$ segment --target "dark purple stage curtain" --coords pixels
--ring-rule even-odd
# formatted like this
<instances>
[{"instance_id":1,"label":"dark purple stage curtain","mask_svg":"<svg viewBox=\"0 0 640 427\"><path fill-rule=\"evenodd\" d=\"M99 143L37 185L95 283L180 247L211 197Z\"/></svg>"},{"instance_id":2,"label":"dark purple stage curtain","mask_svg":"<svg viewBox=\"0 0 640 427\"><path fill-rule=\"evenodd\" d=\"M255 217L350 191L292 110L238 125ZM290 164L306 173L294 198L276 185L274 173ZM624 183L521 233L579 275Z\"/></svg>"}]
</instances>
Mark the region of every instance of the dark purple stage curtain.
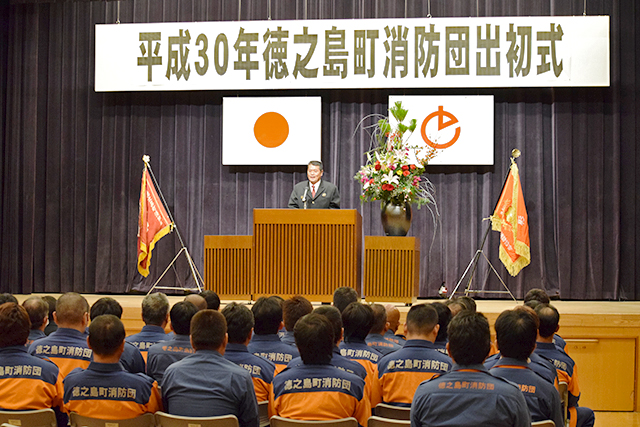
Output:
<instances>
[{"instance_id":1,"label":"dark purple stage curtain","mask_svg":"<svg viewBox=\"0 0 640 427\"><path fill-rule=\"evenodd\" d=\"M1 0L0 66L1 211L0 280L2 293L58 292L115 293L148 289L181 247L174 233L161 240L154 251L150 276L144 280L136 270L137 217L143 154L147 154L181 233L201 273L203 269L203 235L251 235L253 209L285 207L293 184L305 178L304 167L228 167L221 164L221 108L223 96L273 96L275 92L94 93L94 24L116 22L118 2L59 2L15 5ZM340 186L343 208L358 209L363 215L364 235L382 235L378 203L360 204L360 185L353 179L369 143L366 134L354 131L361 118L370 113L386 113L388 94L493 94L495 98L495 165L491 167L429 167L430 178L436 187L439 217L434 221L428 209L415 210L410 235L421 237L420 297L435 296L442 282L452 289L479 247L501 189L513 147L524 153L518 160L529 217L532 261L516 278L510 277L498 259L498 233L491 232L483 251L518 298L532 287L542 287L564 299L607 299L636 300L640 298L640 149L640 24L640 7L632 0L588 0L587 14L611 16L611 88L531 89L280 91L275 95L320 95L323 101L322 158L326 165L325 178ZM120 2L120 22L141 22L267 19L270 3L272 19L380 18L405 16L405 1L283 0L262 1L138 0ZM433 0L430 9L434 17L475 16L581 15L584 0L559 1L501 0ZM501 291L502 286L482 257L471 288ZM194 284L183 258L161 283L167 285ZM406 17L427 16L427 1L406 1Z\"/></svg>"}]
</instances>

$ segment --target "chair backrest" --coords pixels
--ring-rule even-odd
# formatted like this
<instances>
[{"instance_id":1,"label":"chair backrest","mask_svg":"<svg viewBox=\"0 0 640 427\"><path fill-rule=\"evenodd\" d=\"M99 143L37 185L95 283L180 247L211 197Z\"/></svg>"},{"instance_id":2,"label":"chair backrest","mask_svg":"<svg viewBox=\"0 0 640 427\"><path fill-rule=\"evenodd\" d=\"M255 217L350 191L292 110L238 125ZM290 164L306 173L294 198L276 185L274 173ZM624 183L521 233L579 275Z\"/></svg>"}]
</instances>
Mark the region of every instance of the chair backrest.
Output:
<instances>
[{"instance_id":1,"label":"chair backrest","mask_svg":"<svg viewBox=\"0 0 640 427\"><path fill-rule=\"evenodd\" d=\"M563 423L565 425L561 427L567 426L568 416L568 386L567 382L559 382L559 392L562 405Z\"/></svg>"},{"instance_id":2,"label":"chair backrest","mask_svg":"<svg viewBox=\"0 0 640 427\"><path fill-rule=\"evenodd\" d=\"M385 418L389 419L404 420L410 420L410 408L400 407L382 403L379 404L374 407L374 412L376 416Z\"/></svg>"},{"instance_id":3,"label":"chair backrest","mask_svg":"<svg viewBox=\"0 0 640 427\"><path fill-rule=\"evenodd\" d=\"M159 411L155 413L156 427L239 427L238 418L234 415L229 415L209 417L190 417L173 415Z\"/></svg>"},{"instance_id":4,"label":"chair backrest","mask_svg":"<svg viewBox=\"0 0 640 427\"><path fill-rule=\"evenodd\" d=\"M57 427L55 412L51 409L42 409L38 410L16 411L0 411L0 423L5 423L13 425L17 427Z\"/></svg>"},{"instance_id":5,"label":"chair backrest","mask_svg":"<svg viewBox=\"0 0 640 427\"><path fill-rule=\"evenodd\" d=\"M154 414L148 413L139 416L131 419L111 420L98 419L80 415L74 412L71 412L70 417L70 426L73 427L155 427L155 419Z\"/></svg>"},{"instance_id":6,"label":"chair backrest","mask_svg":"<svg viewBox=\"0 0 640 427\"><path fill-rule=\"evenodd\" d=\"M368 420L368 427L406 427L411 425L411 422L409 420L391 419L378 416L371 416Z\"/></svg>"},{"instance_id":7,"label":"chair backrest","mask_svg":"<svg viewBox=\"0 0 640 427\"><path fill-rule=\"evenodd\" d=\"M532 422L532 427L555 427L555 424L553 420L546 420L542 421Z\"/></svg>"},{"instance_id":8,"label":"chair backrest","mask_svg":"<svg viewBox=\"0 0 640 427\"><path fill-rule=\"evenodd\" d=\"M265 427L270 425L269 417L268 412L268 401L261 401L263 402L258 402L258 408L260 427Z\"/></svg>"},{"instance_id":9,"label":"chair backrest","mask_svg":"<svg viewBox=\"0 0 640 427\"><path fill-rule=\"evenodd\" d=\"M297 420L285 418L278 416L272 416L270 420L270 426L273 427L358 427L358 421L353 417L331 420L315 421Z\"/></svg>"}]
</instances>

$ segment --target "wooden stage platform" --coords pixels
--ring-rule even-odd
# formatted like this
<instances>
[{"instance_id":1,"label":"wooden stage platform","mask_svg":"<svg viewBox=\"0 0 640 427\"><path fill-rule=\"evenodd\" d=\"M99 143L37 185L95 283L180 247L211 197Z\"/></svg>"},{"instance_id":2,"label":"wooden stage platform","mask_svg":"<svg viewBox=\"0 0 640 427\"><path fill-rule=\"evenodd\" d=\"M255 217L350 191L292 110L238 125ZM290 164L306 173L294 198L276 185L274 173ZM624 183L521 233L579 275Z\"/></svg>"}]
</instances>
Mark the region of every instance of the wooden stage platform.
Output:
<instances>
[{"instance_id":1,"label":"wooden stage platform","mask_svg":"<svg viewBox=\"0 0 640 427\"><path fill-rule=\"evenodd\" d=\"M582 393L580 404L598 411L640 411L640 393L638 393L638 374L640 370L640 302L570 301L552 301L561 314L559 334L567 341L567 351L576 361L579 368L580 389ZM143 324L139 314L143 295L92 295L84 295L90 304L104 296L110 296L118 300L123 307L123 321L129 334L139 331ZM503 310L513 308L517 303L506 300L477 300L477 309L487 316L491 324ZM409 308L398 303L403 321ZM183 296L168 296L171 304L183 300ZM15 295L22 302L27 295ZM418 300L418 303L427 303L435 300ZM238 301L250 304L252 301ZM223 305L231 301L222 301Z\"/></svg>"}]
</instances>

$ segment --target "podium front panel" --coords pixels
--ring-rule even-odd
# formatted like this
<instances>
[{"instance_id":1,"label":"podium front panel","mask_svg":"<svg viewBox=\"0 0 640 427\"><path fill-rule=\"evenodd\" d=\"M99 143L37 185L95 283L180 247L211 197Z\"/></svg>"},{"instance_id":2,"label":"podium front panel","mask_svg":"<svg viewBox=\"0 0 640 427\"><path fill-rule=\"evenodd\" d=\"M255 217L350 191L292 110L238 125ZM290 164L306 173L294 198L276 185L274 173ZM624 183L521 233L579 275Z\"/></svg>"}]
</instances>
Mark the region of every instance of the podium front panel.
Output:
<instances>
[{"instance_id":1,"label":"podium front panel","mask_svg":"<svg viewBox=\"0 0 640 427\"><path fill-rule=\"evenodd\" d=\"M360 214L355 210L334 210L262 209L254 209L254 300L261 296L279 295L285 298L299 294L312 301L330 302L335 288L342 286L353 287L360 295L361 285L362 233L362 223Z\"/></svg>"},{"instance_id":2,"label":"podium front panel","mask_svg":"<svg viewBox=\"0 0 640 427\"><path fill-rule=\"evenodd\" d=\"M205 289L212 290L222 299L239 300L249 300L251 296L252 272L252 236L216 235L214 236L204 236L204 264L205 268L204 275Z\"/></svg>"}]
</instances>

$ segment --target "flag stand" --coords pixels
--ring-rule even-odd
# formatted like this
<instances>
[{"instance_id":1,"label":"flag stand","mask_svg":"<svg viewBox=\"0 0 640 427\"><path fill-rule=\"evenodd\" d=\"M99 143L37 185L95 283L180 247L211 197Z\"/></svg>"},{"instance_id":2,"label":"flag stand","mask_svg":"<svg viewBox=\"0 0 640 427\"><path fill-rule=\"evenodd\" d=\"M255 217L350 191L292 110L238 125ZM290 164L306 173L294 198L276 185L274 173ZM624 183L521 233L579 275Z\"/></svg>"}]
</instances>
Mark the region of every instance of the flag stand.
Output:
<instances>
[{"instance_id":1,"label":"flag stand","mask_svg":"<svg viewBox=\"0 0 640 427\"><path fill-rule=\"evenodd\" d=\"M482 293L505 294L509 294L514 301L517 301L515 297L509 289L506 284L488 258L483 250L486 240L491 229L491 223L489 223L481 244L475 253L452 292L449 299L452 299L472 266L473 266L467 285L464 291L464 295ZM475 275L479 260L481 254L489 265L491 269L501 283L505 290L475 290L471 288L472 281ZM521 152L517 149L513 149L511 153L511 163L520 156ZM509 167L503 183L502 189L503 188L512 169ZM490 220L490 218L485 218L482 220ZM495 204L497 208L499 202Z\"/></svg>"},{"instance_id":2,"label":"flag stand","mask_svg":"<svg viewBox=\"0 0 640 427\"><path fill-rule=\"evenodd\" d=\"M190 291L202 292L204 286L204 282L184 242L161 189L156 179L149 162L151 158L147 155L143 155L143 161L147 167L156 189L162 200L163 204L170 219L173 224L173 228L178 238L181 245L180 249L173 259L153 285L147 294L148 295L156 289ZM187 288L181 281L176 271L176 278L180 281L181 287L159 286L157 285L171 268L175 268L174 264L182 253L184 253L188 263L196 285L196 288Z\"/></svg>"}]
</instances>

